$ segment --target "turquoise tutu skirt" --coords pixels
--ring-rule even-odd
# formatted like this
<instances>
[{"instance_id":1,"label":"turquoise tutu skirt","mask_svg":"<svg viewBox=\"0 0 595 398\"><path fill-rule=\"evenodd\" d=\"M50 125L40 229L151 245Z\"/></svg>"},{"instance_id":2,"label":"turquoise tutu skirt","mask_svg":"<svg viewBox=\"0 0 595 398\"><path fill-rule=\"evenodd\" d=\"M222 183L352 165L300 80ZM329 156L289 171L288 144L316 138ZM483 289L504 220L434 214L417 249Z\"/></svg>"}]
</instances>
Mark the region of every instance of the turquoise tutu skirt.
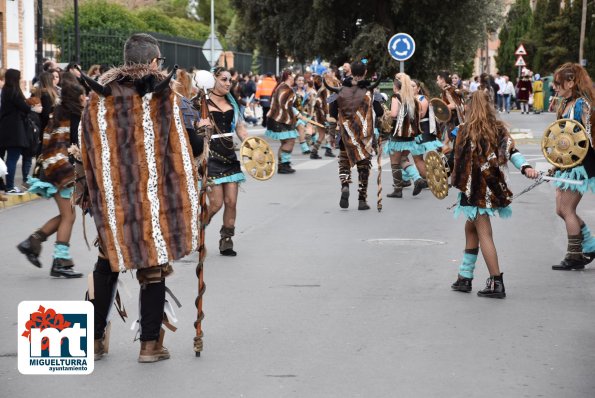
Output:
<instances>
[{"instance_id":1,"label":"turquoise tutu skirt","mask_svg":"<svg viewBox=\"0 0 595 398\"><path fill-rule=\"evenodd\" d=\"M413 155L422 155L425 153L425 149L422 144L417 144L414 140L408 141L401 141L389 140L384 143L383 152L388 155L397 152L409 151Z\"/></svg>"},{"instance_id":2,"label":"turquoise tutu skirt","mask_svg":"<svg viewBox=\"0 0 595 398\"><path fill-rule=\"evenodd\" d=\"M556 181L552 181L553 185L562 190L569 190L577 192L583 194L589 191L595 193L595 177L589 178L588 174L583 166L579 166L564 170L557 170L555 173L555 177L573 180L583 181L582 185L569 184L564 182Z\"/></svg>"},{"instance_id":3,"label":"turquoise tutu skirt","mask_svg":"<svg viewBox=\"0 0 595 398\"><path fill-rule=\"evenodd\" d=\"M209 182L214 185L219 185L227 183L241 183L246 181L246 179L244 173L240 172L231 175L214 179L210 180Z\"/></svg>"},{"instance_id":4,"label":"turquoise tutu skirt","mask_svg":"<svg viewBox=\"0 0 595 398\"><path fill-rule=\"evenodd\" d=\"M57 187L49 182L45 182L33 177L29 177L27 181L30 186L28 192L41 196L48 199L54 197L56 193L59 193L62 198L66 199L70 199L74 190L74 187L64 188L59 191Z\"/></svg>"},{"instance_id":5,"label":"turquoise tutu skirt","mask_svg":"<svg viewBox=\"0 0 595 398\"><path fill-rule=\"evenodd\" d=\"M266 130L265 135L265 136L274 140L280 140L293 139L298 137L299 135L297 131L296 130L292 130L277 132L275 132L271 130Z\"/></svg>"},{"instance_id":6,"label":"turquoise tutu skirt","mask_svg":"<svg viewBox=\"0 0 595 398\"><path fill-rule=\"evenodd\" d=\"M487 215L491 217L495 216L497 214L502 218L510 218L512 215L512 210L510 206L508 206L501 208L484 208L473 206L461 205L461 201L462 193L459 193L458 202L454 210L454 218L456 218L462 214L470 221L474 220L480 215Z\"/></svg>"}]
</instances>

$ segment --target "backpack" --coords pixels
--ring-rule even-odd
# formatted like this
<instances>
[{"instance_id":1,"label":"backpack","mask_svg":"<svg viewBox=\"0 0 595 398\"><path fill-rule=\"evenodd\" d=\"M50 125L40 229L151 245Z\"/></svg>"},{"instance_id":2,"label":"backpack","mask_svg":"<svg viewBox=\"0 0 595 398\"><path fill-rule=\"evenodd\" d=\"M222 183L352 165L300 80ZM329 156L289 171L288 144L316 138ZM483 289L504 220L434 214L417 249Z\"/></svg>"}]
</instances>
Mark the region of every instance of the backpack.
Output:
<instances>
[{"instance_id":1,"label":"backpack","mask_svg":"<svg viewBox=\"0 0 595 398\"><path fill-rule=\"evenodd\" d=\"M26 146L23 151L24 156L36 156L40 153L41 149L41 136L39 116L34 112L30 111L23 119L26 141Z\"/></svg>"}]
</instances>

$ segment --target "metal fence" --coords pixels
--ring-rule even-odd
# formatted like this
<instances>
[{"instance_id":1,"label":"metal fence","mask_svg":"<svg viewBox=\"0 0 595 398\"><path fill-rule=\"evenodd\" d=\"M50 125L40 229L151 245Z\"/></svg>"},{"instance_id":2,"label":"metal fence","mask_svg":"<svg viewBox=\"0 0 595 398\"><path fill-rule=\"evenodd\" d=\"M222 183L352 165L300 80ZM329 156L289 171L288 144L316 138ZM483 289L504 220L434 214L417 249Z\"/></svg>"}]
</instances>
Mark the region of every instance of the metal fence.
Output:
<instances>
[{"instance_id":1,"label":"metal fence","mask_svg":"<svg viewBox=\"0 0 595 398\"><path fill-rule=\"evenodd\" d=\"M123 56L122 51L126 38L134 31L114 31L102 29L88 30L80 32L80 63L84 69L96 64L119 65L123 63ZM171 67L175 64L184 69L210 69L209 64L203 53L203 42L156 33L150 33L159 41L162 54L166 59L164 67ZM75 36L73 30L59 25L45 24L44 56L65 63L73 61L75 57ZM258 73L275 72L276 61L274 57L258 56L255 63L253 55L248 53L233 52L233 67L241 73L247 73L251 71ZM286 64L281 59L281 68Z\"/></svg>"}]
</instances>

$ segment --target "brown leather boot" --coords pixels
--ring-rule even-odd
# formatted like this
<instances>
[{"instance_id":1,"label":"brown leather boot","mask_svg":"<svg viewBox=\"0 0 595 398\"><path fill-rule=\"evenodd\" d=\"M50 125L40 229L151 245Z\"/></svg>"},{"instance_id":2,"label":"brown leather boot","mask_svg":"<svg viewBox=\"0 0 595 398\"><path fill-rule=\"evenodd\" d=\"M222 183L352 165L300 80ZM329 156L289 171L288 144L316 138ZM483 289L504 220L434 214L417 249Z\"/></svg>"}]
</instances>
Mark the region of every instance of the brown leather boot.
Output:
<instances>
[{"instance_id":1,"label":"brown leather boot","mask_svg":"<svg viewBox=\"0 0 595 398\"><path fill-rule=\"evenodd\" d=\"M94 360L97 361L101 359L104 355L108 353L109 349L109 340L111 328L111 322L108 322L103 337L99 339L94 339Z\"/></svg>"},{"instance_id":2,"label":"brown leather boot","mask_svg":"<svg viewBox=\"0 0 595 398\"><path fill-rule=\"evenodd\" d=\"M235 235L235 227L228 227L222 226L220 232L221 238L219 242L219 246L220 254L224 256L236 256L237 254L233 249L233 242L231 238Z\"/></svg>"},{"instance_id":3,"label":"brown leather boot","mask_svg":"<svg viewBox=\"0 0 595 398\"><path fill-rule=\"evenodd\" d=\"M141 341L141 346L140 353L138 359L138 363L151 363L163 360L169 359L170 357L169 351L163 345L164 331L165 330L161 329L160 334L158 340L146 341Z\"/></svg>"}]
</instances>

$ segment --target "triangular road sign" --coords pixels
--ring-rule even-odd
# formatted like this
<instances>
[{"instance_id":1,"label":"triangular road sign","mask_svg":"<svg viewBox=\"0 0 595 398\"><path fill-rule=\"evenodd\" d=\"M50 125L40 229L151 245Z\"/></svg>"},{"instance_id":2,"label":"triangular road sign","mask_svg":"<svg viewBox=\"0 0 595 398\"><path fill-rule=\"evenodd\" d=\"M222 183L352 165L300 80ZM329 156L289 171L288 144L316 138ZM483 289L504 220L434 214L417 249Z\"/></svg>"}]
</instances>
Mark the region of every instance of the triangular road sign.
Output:
<instances>
[{"instance_id":1,"label":"triangular road sign","mask_svg":"<svg viewBox=\"0 0 595 398\"><path fill-rule=\"evenodd\" d=\"M517 60L516 61L515 66L519 67L523 67L527 65L526 64L522 56L518 56Z\"/></svg>"},{"instance_id":2,"label":"triangular road sign","mask_svg":"<svg viewBox=\"0 0 595 398\"><path fill-rule=\"evenodd\" d=\"M524 44L520 44L516 51L515 50L515 55L519 56L523 55L527 55L527 53L523 45Z\"/></svg>"}]
</instances>

